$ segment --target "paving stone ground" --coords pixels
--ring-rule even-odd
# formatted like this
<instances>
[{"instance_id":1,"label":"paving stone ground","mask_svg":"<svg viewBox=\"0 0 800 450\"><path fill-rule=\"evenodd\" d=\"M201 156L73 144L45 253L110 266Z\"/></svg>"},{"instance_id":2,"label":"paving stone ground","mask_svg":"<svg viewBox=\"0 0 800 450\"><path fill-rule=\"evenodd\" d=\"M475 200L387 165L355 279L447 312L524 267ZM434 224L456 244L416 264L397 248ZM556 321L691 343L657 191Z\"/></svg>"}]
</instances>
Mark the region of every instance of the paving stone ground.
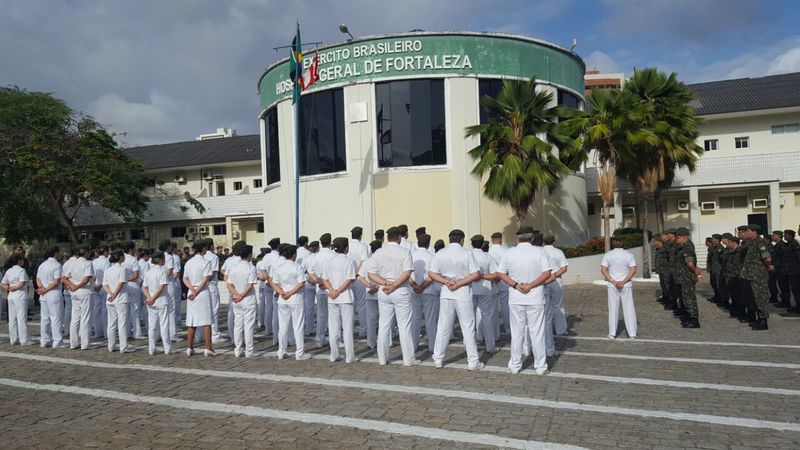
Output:
<instances>
[{"instance_id":1,"label":"paving stone ground","mask_svg":"<svg viewBox=\"0 0 800 450\"><path fill-rule=\"evenodd\" d=\"M471 372L461 369L467 362L463 347L454 342L448 352L446 369L433 369L429 351L422 345L417 355L428 364L418 367L378 366L375 354L361 341L356 346L361 361L351 365L327 361L328 349L312 349L312 361L276 360L271 340L260 334L255 359L234 358L229 344L217 345L218 357L147 355L145 340L132 341L137 351L128 354L108 353L103 342L95 340L96 348L84 351L8 345L7 334L0 336L0 433L3 448L63 448L86 447L143 448L179 447L214 448L478 448L570 445L589 448L800 448L800 318L780 316L774 308L769 331L755 332L700 297L701 329L687 330L655 301L654 283L635 283L639 340L629 341L621 324L618 340L605 339L607 318L605 287L590 284L567 286L565 296L571 334L556 341L562 356L548 359L553 373L541 378L526 370L516 376L505 372L509 351L480 355L490 370ZM38 316L34 313L28 332L38 340ZM391 349L396 363L400 358L399 346ZM7 333L7 323L1 323L0 334ZM327 415L325 419L310 419L313 414ZM707 284L698 293L708 294ZM689 388L676 382L694 383Z\"/></svg>"}]
</instances>

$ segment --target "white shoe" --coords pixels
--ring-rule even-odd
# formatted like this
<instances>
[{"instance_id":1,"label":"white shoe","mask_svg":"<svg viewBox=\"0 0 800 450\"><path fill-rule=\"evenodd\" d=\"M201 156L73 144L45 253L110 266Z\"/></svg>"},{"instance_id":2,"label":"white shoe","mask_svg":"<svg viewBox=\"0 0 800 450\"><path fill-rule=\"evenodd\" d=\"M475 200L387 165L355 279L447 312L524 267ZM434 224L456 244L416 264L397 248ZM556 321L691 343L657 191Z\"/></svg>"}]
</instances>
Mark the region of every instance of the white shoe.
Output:
<instances>
[{"instance_id":1,"label":"white shoe","mask_svg":"<svg viewBox=\"0 0 800 450\"><path fill-rule=\"evenodd\" d=\"M610 334L606 336L610 339L615 339L616 337L617 336L613 335Z\"/></svg>"},{"instance_id":2,"label":"white shoe","mask_svg":"<svg viewBox=\"0 0 800 450\"><path fill-rule=\"evenodd\" d=\"M351 364L358 361L358 358L354 358L350 360L345 360L346 365L347 364Z\"/></svg>"},{"instance_id":3,"label":"white shoe","mask_svg":"<svg viewBox=\"0 0 800 450\"><path fill-rule=\"evenodd\" d=\"M191 356L194 352L192 348L187 348L186 351L187 356Z\"/></svg>"},{"instance_id":4,"label":"white shoe","mask_svg":"<svg viewBox=\"0 0 800 450\"><path fill-rule=\"evenodd\" d=\"M234 352L234 356L237 358L241 357L242 353L241 349L235 349Z\"/></svg>"},{"instance_id":5,"label":"white shoe","mask_svg":"<svg viewBox=\"0 0 800 450\"><path fill-rule=\"evenodd\" d=\"M212 356L216 356L216 352L212 350L205 349L204 352L204 356L208 357Z\"/></svg>"},{"instance_id":6,"label":"white shoe","mask_svg":"<svg viewBox=\"0 0 800 450\"><path fill-rule=\"evenodd\" d=\"M249 359L253 357L254 355L253 353L249 353L245 352L245 358Z\"/></svg>"},{"instance_id":7,"label":"white shoe","mask_svg":"<svg viewBox=\"0 0 800 450\"><path fill-rule=\"evenodd\" d=\"M472 371L479 371L485 368L485 364L483 362L479 362L476 366L468 367L467 370Z\"/></svg>"},{"instance_id":8,"label":"white shoe","mask_svg":"<svg viewBox=\"0 0 800 450\"><path fill-rule=\"evenodd\" d=\"M306 353L303 354L295 357L295 359L298 361L302 361L311 359L311 355Z\"/></svg>"},{"instance_id":9,"label":"white shoe","mask_svg":"<svg viewBox=\"0 0 800 450\"><path fill-rule=\"evenodd\" d=\"M148 351L148 352L150 356L154 356L155 355L155 351Z\"/></svg>"},{"instance_id":10,"label":"white shoe","mask_svg":"<svg viewBox=\"0 0 800 450\"><path fill-rule=\"evenodd\" d=\"M508 369L509 373L514 375L518 374L520 370L518 369L510 369L510 368Z\"/></svg>"},{"instance_id":11,"label":"white shoe","mask_svg":"<svg viewBox=\"0 0 800 450\"><path fill-rule=\"evenodd\" d=\"M169 350L164 350L164 355L168 355L167 356L171 354L172 352Z\"/></svg>"},{"instance_id":12,"label":"white shoe","mask_svg":"<svg viewBox=\"0 0 800 450\"><path fill-rule=\"evenodd\" d=\"M440 369L443 368L443 362L441 361L434 361L434 368Z\"/></svg>"},{"instance_id":13,"label":"white shoe","mask_svg":"<svg viewBox=\"0 0 800 450\"><path fill-rule=\"evenodd\" d=\"M404 363L404 367L408 367L417 366L422 364L422 361L418 359L414 359L407 363Z\"/></svg>"},{"instance_id":14,"label":"white shoe","mask_svg":"<svg viewBox=\"0 0 800 450\"><path fill-rule=\"evenodd\" d=\"M637 339L637 336L629 336L629 340L633 340Z\"/></svg>"},{"instance_id":15,"label":"white shoe","mask_svg":"<svg viewBox=\"0 0 800 450\"><path fill-rule=\"evenodd\" d=\"M540 370L536 370L535 372L537 376L544 376L549 373L549 370L547 369L538 369Z\"/></svg>"},{"instance_id":16,"label":"white shoe","mask_svg":"<svg viewBox=\"0 0 800 450\"><path fill-rule=\"evenodd\" d=\"M24 346L29 346L34 344L34 342L32 341L23 341L19 343L21 344L19 345Z\"/></svg>"},{"instance_id":17,"label":"white shoe","mask_svg":"<svg viewBox=\"0 0 800 450\"><path fill-rule=\"evenodd\" d=\"M386 361L379 361L379 365L384 366L385 366L389 363Z\"/></svg>"},{"instance_id":18,"label":"white shoe","mask_svg":"<svg viewBox=\"0 0 800 450\"><path fill-rule=\"evenodd\" d=\"M339 357L332 358L334 357L329 358L329 360L331 363L335 363L335 362L343 360L342 359L342 357L340 355Z\"/></svg>"},{"instance_id":19,"label":"white shoe","mask_svg":"<svg viewBox=\"0 0 800 450\"><path fill-rule=\"evenodd\" d=\"M224 337L220 337L216 339L212 339L212 343L222 343L227 342L230 340Z\"/></svg>"}]
</instances>

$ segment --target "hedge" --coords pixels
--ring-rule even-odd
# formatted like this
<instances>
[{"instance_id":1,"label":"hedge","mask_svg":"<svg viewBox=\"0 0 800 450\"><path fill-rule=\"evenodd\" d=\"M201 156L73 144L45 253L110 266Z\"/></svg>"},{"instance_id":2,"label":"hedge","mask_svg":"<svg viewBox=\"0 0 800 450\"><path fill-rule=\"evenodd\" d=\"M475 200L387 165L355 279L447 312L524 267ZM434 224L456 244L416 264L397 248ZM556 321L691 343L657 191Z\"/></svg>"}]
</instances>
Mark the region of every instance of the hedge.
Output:
<instances>
[{"instance_id":1,"label":"hedge","mask_svg":"<svg viewBox=\"0 0 800 450\"><path fill-rule=\"evenodd\" d=\"M567 258L596 255L605 253L604 237L595 237L583 244L573 247L561 248ZM619 230L614 234L622 236L624 248L631 248L643 246L643 237L640 230L632 229ZM638 234L634 233L638 230Z\"/></svg>"}]
</instances>

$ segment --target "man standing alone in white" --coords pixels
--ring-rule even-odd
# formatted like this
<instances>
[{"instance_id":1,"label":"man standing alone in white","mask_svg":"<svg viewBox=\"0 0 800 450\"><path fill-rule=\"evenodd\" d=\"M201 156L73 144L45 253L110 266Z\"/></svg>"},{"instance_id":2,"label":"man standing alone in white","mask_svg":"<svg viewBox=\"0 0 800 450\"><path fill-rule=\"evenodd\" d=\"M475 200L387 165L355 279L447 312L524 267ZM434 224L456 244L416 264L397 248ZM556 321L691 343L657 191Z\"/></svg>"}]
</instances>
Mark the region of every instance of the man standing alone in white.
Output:
<instances>
[{"instance_id":1,"label":"man standing alone in white","mask_svg":"<svg viewBox=\"0 0 800 450\"><path fill-rule=\"evenodd\" d=\"M623 242L620 237L614 236L610 239L612 248L604 257L601 263L601 272L607 283L609 319L608 318L609 330L608 337L613 340L616 336L617 330L619 308L621 302L626 330L630 340L637 337L637 323L632 292L632 280L637 270L636 262L633 254L623 248Z\"/></svg>"}]
</instances>

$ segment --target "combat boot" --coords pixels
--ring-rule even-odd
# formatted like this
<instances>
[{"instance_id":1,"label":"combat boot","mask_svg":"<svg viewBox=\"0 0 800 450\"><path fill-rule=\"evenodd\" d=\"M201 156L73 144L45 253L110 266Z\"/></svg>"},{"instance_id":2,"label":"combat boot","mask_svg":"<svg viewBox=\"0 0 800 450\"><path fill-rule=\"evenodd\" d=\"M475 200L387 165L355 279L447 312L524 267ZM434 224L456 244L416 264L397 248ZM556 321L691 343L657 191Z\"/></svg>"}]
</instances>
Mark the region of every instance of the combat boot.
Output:
<instances>
[{"instance_id":1,"label":"combat boot","mask_svg":"<svg viewBox=\"0 0 800 450\"><path fill-rule=\"evenodd\" d=\"M700 328L699 320L696 318L688 318L682 325L682 327L687 328Z\"/></svg>"},{"instance_id":2,"label":"combat boot","mask_svg":"<svg viewBox=\"0 0 800 450\"><path fill-rule=\"evenodd\" d=\"M758 319L757 321L750 325L753 330L768 330L768 326L767 319Z\"/></svg>"}]
</instances>

